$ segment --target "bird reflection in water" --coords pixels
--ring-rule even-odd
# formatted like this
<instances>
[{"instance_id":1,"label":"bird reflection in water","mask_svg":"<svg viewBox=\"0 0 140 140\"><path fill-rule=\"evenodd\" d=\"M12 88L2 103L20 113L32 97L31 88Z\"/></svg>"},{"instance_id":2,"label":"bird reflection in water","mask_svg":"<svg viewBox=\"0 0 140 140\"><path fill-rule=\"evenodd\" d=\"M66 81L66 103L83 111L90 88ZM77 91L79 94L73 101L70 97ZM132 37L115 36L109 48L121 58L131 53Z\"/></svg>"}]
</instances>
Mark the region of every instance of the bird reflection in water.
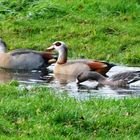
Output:
<instances>
[{"instance_id":1,"label":"bird reflection in water","mask_svg":"<svg viewBox=\"0 0 140 140\"><path fill-rule=\"evenodd\" d=\"M0 83L4 83L8 82L12 80L12 75L9 71L5 70L0 70Z\"/></svg>"}]
</instances>

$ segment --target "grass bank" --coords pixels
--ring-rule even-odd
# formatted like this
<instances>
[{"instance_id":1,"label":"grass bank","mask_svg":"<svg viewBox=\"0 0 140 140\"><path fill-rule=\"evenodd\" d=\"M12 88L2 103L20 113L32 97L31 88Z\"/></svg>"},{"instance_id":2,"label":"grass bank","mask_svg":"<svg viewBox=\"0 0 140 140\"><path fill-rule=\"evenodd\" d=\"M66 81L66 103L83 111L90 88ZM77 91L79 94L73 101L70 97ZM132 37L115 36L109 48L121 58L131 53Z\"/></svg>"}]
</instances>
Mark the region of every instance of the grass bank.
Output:
<instances>
[{"instance_id":1,"label":"grass bank","mask_svg":"<svg viewBox=\"0 0 140 140\"><path fill-rule=\"evenodd\" d=\"M103 1L105 0L82 0L78 1L72 0L68 1L64 0L24 0L20 1L12 0L0 0L0 36L2 36L8 44L9 49L22 48L30 48L38 50L43 50L57 40L61 40L65 42L69 47L69 58L77 58L82 57L94 59L104 60L111 61L116 63L134 65L139 65L140 59L140 5L139 0L117 0L113 1L109 0Z\"/></svg>"},{"instance_id":2,"label":"grass bank","mask_svg":"<svg viewBox=\"0 0 140 140\"><path fill-rule=\"evenodd\" d=\"M8 85L0 85L0 109L0 139L63 139L74 139L78 140L93 139L130 139L139 139L140 135L139 131L140 129L140 99L132 99L114 100L96 99L92 99L88 101L78 101L72 98L68 97L64 95L54 95L53 91L46 88L34 88L30 91L24 90L20 90L15 86L6 84Z\"/></svg>"}]
</instances>

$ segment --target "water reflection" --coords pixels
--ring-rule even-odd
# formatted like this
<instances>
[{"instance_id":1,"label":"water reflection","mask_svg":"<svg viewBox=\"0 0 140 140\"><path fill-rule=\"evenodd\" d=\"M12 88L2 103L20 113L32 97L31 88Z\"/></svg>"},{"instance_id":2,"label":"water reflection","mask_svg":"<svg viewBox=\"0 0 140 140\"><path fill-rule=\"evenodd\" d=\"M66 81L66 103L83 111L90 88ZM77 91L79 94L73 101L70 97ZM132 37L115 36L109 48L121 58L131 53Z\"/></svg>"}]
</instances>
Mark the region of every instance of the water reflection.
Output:
<instances>
[{"instance_id":1,"label":"water reflection","mask_svg":"<svg viewBox=\"0 0 140 140\"><path fill-rule=\"evenodd\" d=\"M68 75L64 74L66 75L60 74L55 74L54 77L57 82L61 85L67 85L69 83L76 81L76 77L73 75Z\"/></svg>"},{"instance_id":2,"label":"water reflection","mask_svg":"<svg viewBox=\"0 0 140 140\"><path fill-rule=\"evenodd\" d=\"M0 69L0 81L1 83L5 83L10 81L12 80L16 80L20 82L20 83L24 82L22 83L28 83L37 82L35 83L39 82L43 82L40 78L41 72L37 71L28 72L26 71L12 71L8 70Z\"/></svg>"},{"instance_id":3,"label":"water reflection","mask_svg":"<svg viewBox=\"0 0 140 140\"><path fill-rule=\"evenodd\" d=\"M12 78L12 74L11 76L10 72L2 70L0 70L0 83L4 83L9 82L9 80L13 79Z\"/></svg>"},{"instance_id":4,"label":"water reflection","mask_svg":"<svg viewBox=\"0 0 140 140\"><path fill-rule=\"evenodd\" d=\"M134 97L140 97L140 81L134 82L136 83L131 84L129 88L115 88L107 86L98 86L98 84L97 82L89 81L83 82L82 84L78 85L76 83L76 77L72 76L64 75L55 75L55 76L51 73L43 78L44 79L40 78L41 74L39 71L26 72L24 71L21 72L17 71L10 71L0 70L0 82L8 82L12 80L17 80L22 85L29 85L32 87L36 86L34 85L49 87L53 88L56 92L56 94L64 93L63 91L67 91L66 92L69 96L74 97L77 99L88 99L92 97L101 98L115 98ZM116 66L109 71L108 75L110 76L114 74L126 71L136 70L140 70L140 68L138 67L132 67Z\"/></svg>"}]
</instances>

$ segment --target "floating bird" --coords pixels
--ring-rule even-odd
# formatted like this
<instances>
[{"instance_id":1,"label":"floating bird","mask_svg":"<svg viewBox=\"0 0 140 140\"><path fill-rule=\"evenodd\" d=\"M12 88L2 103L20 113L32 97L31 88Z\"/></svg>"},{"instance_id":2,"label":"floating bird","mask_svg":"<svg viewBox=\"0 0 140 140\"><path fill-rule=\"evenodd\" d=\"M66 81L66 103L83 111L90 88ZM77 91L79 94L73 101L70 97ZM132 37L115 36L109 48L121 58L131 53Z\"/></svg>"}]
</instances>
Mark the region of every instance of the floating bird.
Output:
<instances>
[{"instance_id":1,"label":"floating bird","mask_svg":"<svg viewBox=\"0 0 140 140\"><path fill-rule=\"evenodd\" d=\"M98 72L103 75L106 76L106 73L114 66L116 65L105 62L92 60L85 59L77 60L67 61L67 55L68 51L67 47L64 42L60 41L57 41L53 43L52 46L47 49L47 50L51 51L49 50L55 50L57 51L59 55L54 68L54 74L58 74L69 75L76 76L76 77L81 73L87 71L94 71Z\"/></svg>"},{"instance_id":2,"label":"floating bird","mask_svg":"<svg viewBox=\"0 0 140 140\"><path fill-rule=\"evenodd\" d=\"M45 71L46 67L52 63L56 61L57 57L58 56L54 55L51 53L50 52L36 51L28 49L18 49L8 52L7 51L7 46L5 42L0 37L0 68L16 70L40 70Z\"/></svg>"},{"instance_id":3,"label":"floating bird","mask_svg":"<svg viewBox=\"0 0 140 140\"><path fill-rule=\"evenodd\" d=\"M114 75L108 78L105 77L99 73L95 72L88 71L90 72L84 72L78 75L77 80L77 84L81 84L79 83L89 80L93 80L97 81L99 85L107 85L119 87L127 87L129 84L137 81L140 80L140 71L132 71L124 72L117 74Z\"/></svg>"}]
</instances>

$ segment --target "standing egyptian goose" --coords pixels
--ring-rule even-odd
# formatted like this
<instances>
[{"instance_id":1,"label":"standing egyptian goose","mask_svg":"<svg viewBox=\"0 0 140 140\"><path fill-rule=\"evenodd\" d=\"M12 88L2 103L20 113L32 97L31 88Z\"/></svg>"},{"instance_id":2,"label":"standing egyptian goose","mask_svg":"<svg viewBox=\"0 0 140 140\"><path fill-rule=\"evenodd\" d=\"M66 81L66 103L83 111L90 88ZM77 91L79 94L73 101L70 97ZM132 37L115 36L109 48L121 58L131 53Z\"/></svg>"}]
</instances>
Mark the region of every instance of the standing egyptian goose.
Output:
<instances>
[{"instance_id":1,"label":"standing egyptian goose","mask_svg":"<svg viewBox=\"0 0 140 140\"><path fill-rule=\"evenodd\" d=\"M110 64L106 62L97 61L91 60L87 60L83 59L79 60L67 61L67 48L64 42L60 41L56 41L58 42L54 42L51 47L50 47L46 50L54 50L58 51L58 58L56 64L55 63L54 74L56 74L71 75L77 77L78 75L79 74L86 71L94 71L98 72L103 75L107 75L106 74L110 69L111 68L116 65L112 64Z\"/></svg>"},{"instance_id":2,"label":"standing egyptian goose","mask_svg":"<svg viewBox=\"0 0 140 140\"><path fill-rule=\"evenodd\" d=\"M137 81L140 80L140 71L128 71L130 72L125 72L117 74L114 75L109 78L104 77L104 76L99 73L95 72L84 72L78 75L77 80L77 84L78 84L87 80L94 80L98 82L98 84L103 85L107 85L121 87L127 87L129 84Z\"/></svg>"},{"instance_id":3,"label":"standing egyptian goose","mask_svg":"<svg viewBox=\"0 0 140 140\"><path fill-rule=\"evenodd\" d=\"M46 69L46 66L50 65L53 61L50 61L54 58L56 61L56 56L54 56L49 52L44 52L25 49L20 49L14 50L10 52L6 52L7 48L7 46L5 42L0 38L0 68L10 69L17 70L37 70Z\"/></svg>"}]
</instances>

